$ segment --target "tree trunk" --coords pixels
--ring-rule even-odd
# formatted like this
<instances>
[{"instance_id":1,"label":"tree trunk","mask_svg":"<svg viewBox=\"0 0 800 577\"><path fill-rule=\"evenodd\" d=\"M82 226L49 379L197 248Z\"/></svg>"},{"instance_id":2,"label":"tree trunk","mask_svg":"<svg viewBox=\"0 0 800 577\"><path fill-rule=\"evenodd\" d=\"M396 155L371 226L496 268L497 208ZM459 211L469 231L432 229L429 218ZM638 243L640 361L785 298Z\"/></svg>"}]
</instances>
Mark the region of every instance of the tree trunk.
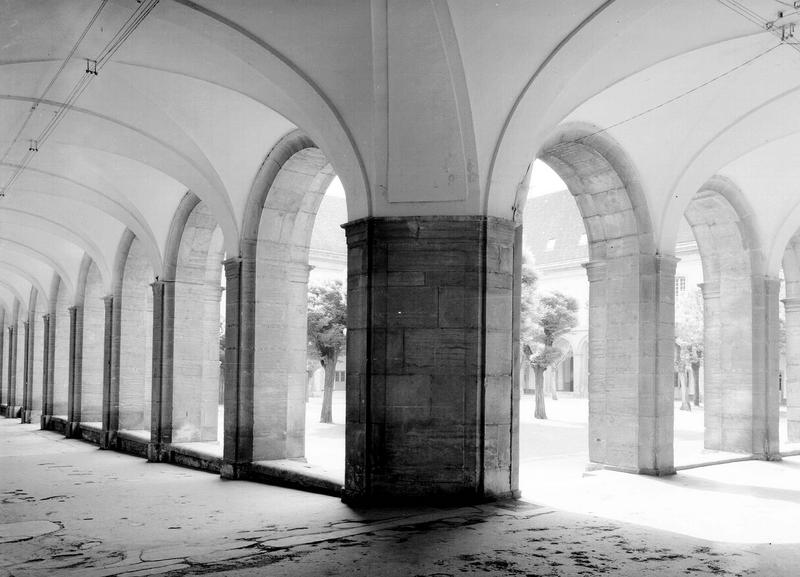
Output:
<instances>
[{"instance_id":1,"label":"tree trunk","mask_svg":"<svg viewBox=\"0 0 800 577\"><path fill-rule=\"evenodd\" d=\"M534 367L535 381L535 412L534 417L537 419L547 419L545 407L544 382L544 367Z\"/></svg>"},{"instance_id":2,"label":"tree trunk","mask_svg":"<svg viewBox=\"0 0 800 577\"><path fill-rule=\"evenodd\" d=\"M687 411L691 411L691 405L688 399L688 386L686 375L687 377L686 369L679 371L679 380L681 396L681 403L680 410Z\"/></svg>"},{"instance_id":3,"label":"tree trunk","mask_svg":"<svg viewBox=\"0 0 800 577\"><path fill-rule=\"evenodd\" d=\"M320 423L332 423L332 398L334 385L335 371L338 354L334 353L333 355L325 357L321 360L324 370L324 383L322 407L320 419Z\"/></svg>"},{"instance_id":4,"label":"tree trunk","mask_svg":"<svg viewBox=\"0 0 800 577\"><path fill-rule=\"evenodd\" d=\"M557 388L558 384L558 372L555 367L550 367L551 373L551 396L552 400L558 400L558 392Z\"/></svg>"},{"instance_id":5,"label":"tree trunk","mask_svg":"<svg viewBox=\"0 0 800 577\"><path fill-rule=\"evenodd\" d=\"M694 396L693 400L695 406L700 406L700 377L699 379L700 363L692 363L691 367L694 380Z\"/></svg>"},{"instance_id":6,"label":"tree trunk","mask_svg":"<svg viewBox=\"0 0 800 577\"><path fill-rule=\"evenodd\" d=\"M534 392L530 385L530 374L531 370L530 364L527 358L523 358L521 361L521 367L523 386L523 393L528 395Z\"/></svg>"}]
</instances>

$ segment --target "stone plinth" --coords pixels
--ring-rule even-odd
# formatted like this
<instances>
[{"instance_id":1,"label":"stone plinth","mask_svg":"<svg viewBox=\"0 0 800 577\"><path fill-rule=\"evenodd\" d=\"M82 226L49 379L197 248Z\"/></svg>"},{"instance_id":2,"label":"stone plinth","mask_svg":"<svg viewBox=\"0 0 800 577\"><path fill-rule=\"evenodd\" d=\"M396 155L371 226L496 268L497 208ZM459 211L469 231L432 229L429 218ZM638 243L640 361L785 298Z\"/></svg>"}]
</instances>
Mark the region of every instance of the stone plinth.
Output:
<instances>
[{"instance_id":1,"label":"stone plinth","mask_svg":"<svg viewBox=\"0 0 800 577\"><path fill-rule=\"evenodd\" d=\"M512 457L518 431L518 392L513 386L513 353L512 320L515 226L511 221L481 217L368 218L345 225L348 242L348 288L346 474L344 499L352 501L429 500L476 501L517 495L517 463Z\"/></svg>"}]
</instances>

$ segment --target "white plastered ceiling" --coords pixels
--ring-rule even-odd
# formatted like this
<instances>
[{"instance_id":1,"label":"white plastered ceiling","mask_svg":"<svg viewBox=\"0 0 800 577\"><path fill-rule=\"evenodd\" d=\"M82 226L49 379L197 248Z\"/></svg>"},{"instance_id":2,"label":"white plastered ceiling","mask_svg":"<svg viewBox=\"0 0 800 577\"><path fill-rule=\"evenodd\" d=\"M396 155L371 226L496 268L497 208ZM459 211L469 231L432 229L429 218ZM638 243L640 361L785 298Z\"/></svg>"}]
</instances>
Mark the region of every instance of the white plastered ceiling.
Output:
<instances>
[{"instance_id":1,"label":"white plastered ceiling","mask_svg":"<svg viewBox=\"0 0 800 577\"><path fill-rule=\"evenodd\" d=\"M731 0L500 0L433 0L429 2L249 0L162 0L90 83L0 203L0 261L6 285L0 286L0 304L9 311L17 297L25 309L32 282L48 289L47 272L58 274L71 292L77 286L81 259L87 253L96 261L108 293L118 246L126 227L138 237L156 275L162 270L172 215L187 190L199 196L219 221L228 255L238 254L239 232L250 188L271 147L298 126L320 146L343 181L350 217L426 214L485 214L511 219L516 192L532 159L564 126L588 126L617 143L640 182L652 221L655 246L661 253L671 254L680 217L694 194L713 174L725 175L739 187L749 208L769 275L776 274L786 243L800 225L800 163L795 159L800 125L800 52L731 8ZM94 58L141 4L135 0L110 0L13 144L12 140L99 6L102 0L10 0L0 15L0 187L10 178L36 138ZM764 20L774 20L786 2L750 0L746 6Z\"/></svg>"}]
</instances>

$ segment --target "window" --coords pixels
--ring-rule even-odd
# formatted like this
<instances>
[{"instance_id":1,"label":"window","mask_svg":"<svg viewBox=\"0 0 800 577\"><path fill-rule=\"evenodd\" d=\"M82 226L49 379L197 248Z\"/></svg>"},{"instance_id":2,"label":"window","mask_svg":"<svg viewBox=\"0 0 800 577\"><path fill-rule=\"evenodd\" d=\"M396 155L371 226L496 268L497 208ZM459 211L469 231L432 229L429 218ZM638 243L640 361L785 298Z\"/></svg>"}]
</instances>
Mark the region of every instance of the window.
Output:
<instances>
[{"instance_id":1,"label":"window","mask_svg":"<svg viewBox=\"0 0 800 577\"><path fill-rule=\"evenodd\" d=\"M552 251L554 248L556 242L556 238L552 238L548 240L546 244L545 251Z\"/></svg>"},{"instance_id":2,"label":"window","mask_svg":"<svg viewBox=\"0 0 800 577\"><path fill-rule=\"evenodd\" d=\"M677 295L686 291L686 277L682 276L675 276L675 294Z\"/></svg>"},{"instance_id":3,"label":"window","mask_svg":"<svg viewBox=\"0 0 800 577\"><path fill-rule=\"evenodd\" d=\"M335 373L335 382L345 382L346 375L346 371L338 371L338 369Z\"/></svg>"},{"instance_id":4,"label":"window","mask_svg":"<svg viewBox=\"0 0 800 577\"><path fill-rule=\"evenodd\" d=\"M583 246L587 245L587 236L584 232L584 234L581 234L578 241L578 246Z\"/></svg>"}]
</instances>

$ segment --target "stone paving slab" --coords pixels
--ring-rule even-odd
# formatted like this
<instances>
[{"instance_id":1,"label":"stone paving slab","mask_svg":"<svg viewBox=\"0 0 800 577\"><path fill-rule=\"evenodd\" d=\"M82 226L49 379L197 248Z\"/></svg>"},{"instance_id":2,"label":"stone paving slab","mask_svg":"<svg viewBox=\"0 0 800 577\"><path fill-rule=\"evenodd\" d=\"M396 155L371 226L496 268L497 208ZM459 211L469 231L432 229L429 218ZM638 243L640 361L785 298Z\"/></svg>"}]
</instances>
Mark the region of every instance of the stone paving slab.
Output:
<instances>
[{"instance_id":1,"label":"stone paving slab","mask_svg":"<svg viewBox=\"0 0 800 577\"><path fill-rule=\"evenodd\" d=\"M132 577L136 575L290 575L294 577L317 575L436 577L463 575L796 575L800 573L800 536L794 512L800 509L800 460L777 463L748 462L694 470L663 480L603 471L577 475L571 484L557 475L532 477L527 498L546 497L549 502L513 501L469 507L354 509L331 497L240 481L222 481L218 476L100 450L91 445L0 418L0 467L3 536L24 538L0 543L0 576ZM736 528L750 532L732 540ZM698 535L725 536L713 540Z\"/></svg>"}]
</instances>

